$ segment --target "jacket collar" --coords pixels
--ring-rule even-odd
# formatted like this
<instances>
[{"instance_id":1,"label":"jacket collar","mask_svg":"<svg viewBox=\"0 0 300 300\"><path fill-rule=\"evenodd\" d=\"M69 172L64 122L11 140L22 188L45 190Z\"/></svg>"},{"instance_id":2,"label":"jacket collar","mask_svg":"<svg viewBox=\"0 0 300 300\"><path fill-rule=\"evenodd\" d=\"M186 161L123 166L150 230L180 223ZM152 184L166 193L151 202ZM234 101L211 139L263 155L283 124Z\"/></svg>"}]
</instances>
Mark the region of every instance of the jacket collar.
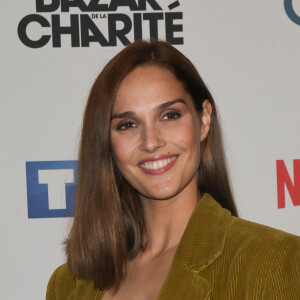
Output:
<instances>
[{"instance_id":1,"label":"jacket collar","mask_svg":"<svg viewBox=\"0 0 300 300\"><path fill-rule=\"evenodd\" d=\"M210 299L210 284L205 278L201 277L201 272L216 260L222 253L224 246L227 230L231 216L230 212L223 208L208 194L204 194L198 203L190 219L177 249L166 280L159 294L158 300L169 299Z\"/></svg>"}]
</instances>

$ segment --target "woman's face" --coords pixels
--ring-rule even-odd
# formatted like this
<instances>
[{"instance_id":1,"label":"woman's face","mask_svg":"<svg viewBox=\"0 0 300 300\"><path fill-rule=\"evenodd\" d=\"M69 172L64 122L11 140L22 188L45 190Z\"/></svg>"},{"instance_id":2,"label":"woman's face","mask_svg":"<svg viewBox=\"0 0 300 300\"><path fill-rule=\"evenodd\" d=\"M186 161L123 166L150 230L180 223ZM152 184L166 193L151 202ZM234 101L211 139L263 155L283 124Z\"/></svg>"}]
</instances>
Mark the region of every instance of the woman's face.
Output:
<instances>
[{"instance_id":1,"label":"woman's face","mask_svg":"<svg viewBox=\"0 0 300 300\"><path fill-rule=\"evenodd\" d=\"M151 65L137 67L125 77L118 90L113 108L111 124L111 141L114 158L119 169L124 178L139 192L142 197L159 200L172 198L190 189L194 194L197 190L198 169L200 158L200 142L203 136L199 114L194 107L193 100L184 88L181 82L176 79L172 72L165 68Z\"/></svg>"}]
</instances>

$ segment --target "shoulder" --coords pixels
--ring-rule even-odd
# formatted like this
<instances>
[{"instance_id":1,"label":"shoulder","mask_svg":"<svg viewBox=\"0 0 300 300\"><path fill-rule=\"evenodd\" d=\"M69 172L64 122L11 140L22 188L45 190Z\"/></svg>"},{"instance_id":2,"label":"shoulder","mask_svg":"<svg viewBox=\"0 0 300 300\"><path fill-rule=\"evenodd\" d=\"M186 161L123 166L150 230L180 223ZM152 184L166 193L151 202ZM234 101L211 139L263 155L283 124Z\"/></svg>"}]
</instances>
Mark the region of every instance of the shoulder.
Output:
<instances>
[{"instance_id":1,"label":"shoulder","mask_svg":"<svg viewBox=\"0 0 300 300\"><path fill-rule=\"evenodd\" d=\"M260 297L264 299L298 299L296 295L300 295L300 237L263 225L241 219L230 215L224 235L224 243L220 252L221 253L211 266L202 272L209 282L218 274L217 284L213 285L215 295L219 292L222 297L227 299L224 295L230 296L236 299L244 299L248 295L249 299Z\"/></svg>"},{"instance_id":2,"label":"shoulder","mask_svg":"<svg viewBox=\"0 0 300 300\"><path fill-rule=\"evenodd\" d=\"M48 283L47 290L46 298L47 300L58 299L56 300L62 299L66 299L68 295L72 293L72 292L75 287L76 281L71 272L67 264L62 264L64 265L59 266L53 273Z\"/></svg>"},{"instance_id":3,"label":"shoulder","mask_svg":"<svg viewBox=\"0 0 300 300\"><path fill-rule=\"evenodd\" d=\"M228 228L224 251L225 256L230 260L231 270L237 270L241 268L244 275L245 282L252 286L261 286L263 281L264 293L271 299L279 295L285 295L287 299L296 299L295 296L300 294L300 237L280 230L234 217L232 217L231 222Z\"/></svg>"},{"instance_id":4,"label":"shoulder","mask_svg":"<svg viewBox=\"0 0 300 300\"><path fill-rule=\"evenodd\" d=\"M86 280L75 278L67 264L63 264L54 271L48 283L46 296L46 300L71 300L77 299L84 300L93 299L97 296L99 296L104 292L94 287L94 283Z\"/></svg>"},{"instance_id":5,"label":"shoulder","mask_svg":"<svg viewBox=\"0 0 300 300\"><path fill-rule=\"evenodd\" d=\"M300 237L283 231L260 224L249 221L235 217L231 217L231 221L228 230L227 235L228 239L234 239L246 245L250 245L263 246L263 248L271 250L272 249L276 251L279 246L285 245L284 249L285 248L294 248L299 250L300 244Z\"/></svg>"}]
</instances>

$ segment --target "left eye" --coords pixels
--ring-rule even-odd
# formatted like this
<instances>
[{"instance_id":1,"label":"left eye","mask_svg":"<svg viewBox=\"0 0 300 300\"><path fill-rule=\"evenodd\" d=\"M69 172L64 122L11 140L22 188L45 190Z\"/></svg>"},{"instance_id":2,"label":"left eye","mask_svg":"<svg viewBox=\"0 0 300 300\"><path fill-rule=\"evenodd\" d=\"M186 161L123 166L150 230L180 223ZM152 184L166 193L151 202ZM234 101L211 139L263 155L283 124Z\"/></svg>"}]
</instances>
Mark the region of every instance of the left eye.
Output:
<instances>
[{"instance_id":1,"label":"left eye","mask_svg":"<svg viewBox=\"0 0 300 300\"><path fill-rule=\"evenodd\" d=\"M176 112L168 112L168 113L164 115L162 119L164 120L171 119L179 118L181 115L180 113Z\"/></svg>"}]
</instances>

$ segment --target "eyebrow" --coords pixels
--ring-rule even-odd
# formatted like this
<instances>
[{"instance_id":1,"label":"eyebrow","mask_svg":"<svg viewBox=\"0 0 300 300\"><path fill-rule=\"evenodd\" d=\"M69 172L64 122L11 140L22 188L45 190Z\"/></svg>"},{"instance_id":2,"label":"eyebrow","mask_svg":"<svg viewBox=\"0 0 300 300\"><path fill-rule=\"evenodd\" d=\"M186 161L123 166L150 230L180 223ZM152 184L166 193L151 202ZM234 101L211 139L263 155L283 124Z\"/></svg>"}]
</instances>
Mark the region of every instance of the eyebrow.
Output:
<instances>
[{"instance_id":1,"label":"eyebrow","mask_svg":"<svg viewBox=\"0 0 300 300\"><path fill-rule=\"evenodd\" d=\"M164 109L176 103L182 103L186 105L187 106L186 102L182 99L174 99L176 100L169 101L161 104L155 108L157 110ZM135 114L133 111L128 111L123 113L117 114L113 114L111 117L111 122L114 119L120 118L124 118L129 117Z\"/></svg>"}]
</instances>

